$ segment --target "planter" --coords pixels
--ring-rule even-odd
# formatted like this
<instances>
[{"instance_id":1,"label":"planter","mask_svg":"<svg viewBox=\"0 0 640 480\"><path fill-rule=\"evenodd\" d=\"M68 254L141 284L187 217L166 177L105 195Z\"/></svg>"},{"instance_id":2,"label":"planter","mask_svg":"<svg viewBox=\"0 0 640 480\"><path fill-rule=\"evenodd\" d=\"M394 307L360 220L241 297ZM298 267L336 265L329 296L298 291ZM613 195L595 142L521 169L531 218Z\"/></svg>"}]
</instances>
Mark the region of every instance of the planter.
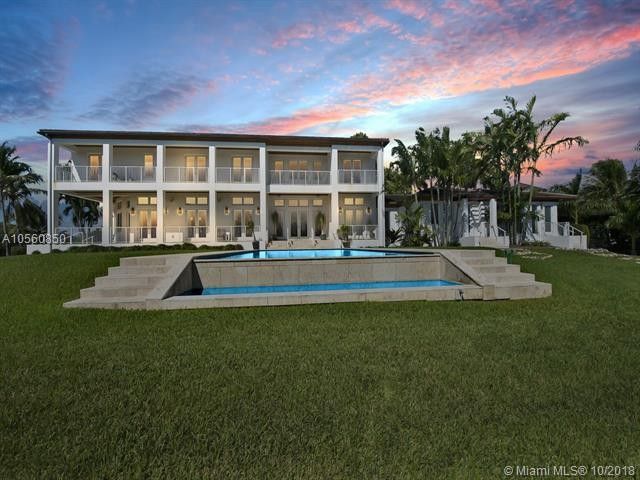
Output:
<instances>
[{"instance_id":1,"label":"planter","mask_svg":"<svg viewBox=\"0 0 640 480\"><path fill-rule=\"evenodd\" d=\"M252 241L253 250L259 250L260 246L260 242L256 240Z\"/></svg>"}]
</instances>

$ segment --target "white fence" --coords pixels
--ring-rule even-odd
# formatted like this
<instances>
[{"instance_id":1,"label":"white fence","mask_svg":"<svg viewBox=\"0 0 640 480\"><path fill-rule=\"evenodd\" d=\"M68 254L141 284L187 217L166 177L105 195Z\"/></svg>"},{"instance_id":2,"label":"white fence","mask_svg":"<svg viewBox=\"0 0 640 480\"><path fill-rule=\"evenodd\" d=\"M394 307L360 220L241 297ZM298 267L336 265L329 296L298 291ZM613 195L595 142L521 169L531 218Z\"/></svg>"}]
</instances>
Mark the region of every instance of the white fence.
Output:
<instances>
[{"instance_id":1,"label":"white fence","mask_svg":"<svg viewBox=\"0 0 640 480\"><path fill-rule=\"evenodd\" d=\"M289 185L326 185L330 184L330 171L302 170L270 170L270 184Z\"/></svg>"},{"instance_id":2,"label":"white fence","mask_svg":"<svg viewBox=\"0 0 640 480\"><path fill-rule=\"evenodd\" d=\"M164 167L164 181L167 182L183 183L202 182L208 182L208 167Z\"/></svg>"},{"instance_id":3,"label":"white fence","mask_svg":"<svg viewBox=\"0 0 640 480\"><path fill-rule=\"evenodd\" d=\"M377 170L360 170L352 169L350 170L338 170L338 183L343 184L377 184Z\"/></svg>"},{"instance_id":4,"label":"white fence","mask_svg":"<svg viewBox=\"0 0 640 480\"><path fill-rule=\"evenodd\" d=\"M242 168L220 167L216 167L216 182L223 183L249 183L251 184L259 182L259 168Z\"/></svg>"}]
</instances>

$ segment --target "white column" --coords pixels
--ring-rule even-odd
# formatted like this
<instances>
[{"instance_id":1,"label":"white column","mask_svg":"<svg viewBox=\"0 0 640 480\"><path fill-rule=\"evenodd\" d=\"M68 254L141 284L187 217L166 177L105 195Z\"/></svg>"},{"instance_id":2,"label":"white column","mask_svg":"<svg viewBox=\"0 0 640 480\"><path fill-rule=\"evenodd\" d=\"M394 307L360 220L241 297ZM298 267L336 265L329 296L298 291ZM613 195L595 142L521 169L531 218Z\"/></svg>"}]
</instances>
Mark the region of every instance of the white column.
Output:
<instances>
[{"instance_id":1,"label":"white column","mask_svg":"<svg viewBox=\"0 0 640 480\"><path fill-rule=\"evenodd\" d=\"M216 208L216 193L215 180L216 176L215 172L216 166L216 146L208 146L209 155L208 153L209 163L208 173L209 213L209 217L208 221L209 227L209 242L217 241Z\"/></svg>"},{"instance_id":2,"label":"white column","mask_svg":"<svg viewBox=\"0 0 640 480\"><path fill-rule=\"evenodd\" d=\"M384 181L384 153L383 148L379 148L377 155L377 180L378 202L378 232L377 237L379 245L384 246L385 244L385 204Z\"/></svg>"},{"instance_id":3,"label":"white column","mask_svg":"<svg viewBox=\"0 0 640 480\"><path fill-rule=\"evenodd\" d=\"M156 154L156 182L161 184L164 180L164 168L166 152L166 148L164 144L160 144L156 146L157 151Z\"/></svg>"},{"instance_id":4,"label":"white column","mask_svg":"<svg viewBox=\"0 0 640 480\"><path fill-rule=\"evenodd\" d=\"M539 239L543 240L545 233L545 227L544 208L541 204L536 207L536 212L538 220L537 219L538 225L538 235Z\"/></svg>"},{"instance_id":5,"label":"white column","mask_svg":"<svg viewBox=\"0 0 640 480\"><path fill-rule=\"evenodd\" d=\"M469 237L469 211L468 200L467 198L463 198L460 203L460 207L462 211L461 213L462 229L462 237Z\"/></svg>"},{"instance_id":6,"label":"white column","mask_svg":"<svg viewBox=\"0 0 640 480\"><path fill-rule=\"evenodd\" d=\"M164 226L165 194L163 189L159 188L156 192L157 227L156 230L156 243L165 243L164 234Z\"/></svg>"},{"instance_id":7,"label":"white column","mask_svg":"<svg viewBox=\"0 0 640 480\"><path fill-rule=\"evenodd\" d=\"M113 145L108 143L104 143L102 150L102 182L105 189L110 181L111 174L110 167L113 155Z\"/></svg>"},{"instance_id":8,"label":"white column","mask_svg":"<svg viewBox=\"0 0 640 480\"><path fill-rule=\"evenodd\" d=\"M333 147L331 148L330 169L331 193L331 206L329 224L329 229L327 238L331 239L333 238L337 238L337 231L340 225L339 222L339 194L338 161L338 152L337 148Z\"/></svg>"},{"instance_id":9,"label":"white column","mask_svg":"<svg viewBox=\"0 0 640 480\"><path fill-rule=\"evenodd\" d=\"M558 235L558 204L554 204L550 206L550 219L546 220L551 222L551 231L550 233L554 235Z\"/></svg>"},{"instance_id":10,"label":"white column","mask_svg":"<svg viewBox=\"0 0 640 480\"><path fill-rule=\"evenodd\" d=\"M261 237L260 239L262 242L261 246L263 249L268 241L267 207L267 179L266 156L266 146L261 146L259 149L259 160L260 182L260 225Z\"/></svg>"},{"instance_id":11,"label":"white column","mask_svg":"<svg viewBox=\"0 0 640 480\"><path fill-rule=\"evenodd\" d=\"M217 229L216 208L217 210L216 192L213 186L214 185L210 185L209 194L209 241L213 242L217 241Z\"/></svg>"},{"instance_id":12,"label":"white column","mask_svg":"<svg viewBox=\"0 0 640 480\"><path fill-rule=\"evenodd\" d=\"M498 231L497 212L497 203L496 199L492 198L489 201L489 207L490 229L490 236L497 235Z\"/></svg>"},{"instance_id":13,"label":"white column","mask_svg":"<svg viewBox=\"0 0 640 480\"><path fill-rule=\"evenodd\" d=\"M54 192L53 187L55 171L54 159L54 155L53 151L54 147L53 143L49 140L47 151L47 159L48 175L47 188L48 192L47 199L47 234L51 235L55 233L53 219L55 214L54 203Z\"/></svg>"},{"instance_id":14,"label":"white column","mask_svg":"<svg viewBox=\"0 0 640 480\"><path fill-rule=\"evenodd\" d=\"M107 188L103 189L102 202L102 244L106 245L110 244L111 218L112 195L110 190ZM104 170L103 173L104 176Z\"/></svg>"}]
</instances>

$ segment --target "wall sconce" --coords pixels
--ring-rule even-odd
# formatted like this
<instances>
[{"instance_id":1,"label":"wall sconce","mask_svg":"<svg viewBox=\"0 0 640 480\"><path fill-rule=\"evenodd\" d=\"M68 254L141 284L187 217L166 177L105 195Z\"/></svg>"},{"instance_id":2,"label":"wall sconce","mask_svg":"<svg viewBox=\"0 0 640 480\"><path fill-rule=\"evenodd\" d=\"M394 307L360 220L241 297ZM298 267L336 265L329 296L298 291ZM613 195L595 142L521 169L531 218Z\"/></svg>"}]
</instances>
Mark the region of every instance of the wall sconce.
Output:
<instances>
[{"instance_id":1,"label":"wall sconce","mask_svg":"<svg viewBox=\"0 0 640 480\"><path fill-rule=\"evenodd\" d=\"M257 215L260 215L260 207L257 207L256 212Z\"/></svg>"},{"instance_id":2,"label":"wall sconce","mask_svg":"<svg viewBox=\"0 0 640 480\"><path fill-rule=\"evenodd\" d=\"M183 213L183 209L182 207L178 207L177 210L177 214L178 216L182 216L184 212Z\"/></svg>"},{"instance_id":3,"label":"wall sconce","mask_svg":"<svg viewBox=\"0 0 640 480\"><path fill-rule=\"evenodd\" d=\"M370 215L372 210L371 207L366 207L366 214L369 215Z\"/></svg>"},{"instance_id":4,"label":"wall sconce","mask_svg":"<svg viewBox=\"0 0 640 480\"><path fill-rule=\"evenodd\" d=\"M224 208L224 215L229 215L229 209L226 205Z\"/></svg>"},{"instance_id":5,"label":"wall sconce","mask_svg":"<svg viewBox=\"0 0 640 480\"><path fill-rule=\"evenodd\" d=\"M338 208L338 213L341 214L343 213L343 208L341 207Z\"/></svg>"},{"instance_id":6,"label":"wall sconce","mask_svg":"<svg viewBox=\"0 0 640 480\"><path fill-rule=\"evenodd\" d=\"M130 216L135 216L136 214L135 208L133 207L131 207L130 212Z\"/></svg>"},{"instance_id":7,"label":"wall sconce","mask_svg":"<svg viewBox=\"0 0 640 480\"><path fill-rule=\"evenodd\" d=\"M168 208L164 208L164 214L167 215L169 211Z\"/></svg>"}]
</instances>

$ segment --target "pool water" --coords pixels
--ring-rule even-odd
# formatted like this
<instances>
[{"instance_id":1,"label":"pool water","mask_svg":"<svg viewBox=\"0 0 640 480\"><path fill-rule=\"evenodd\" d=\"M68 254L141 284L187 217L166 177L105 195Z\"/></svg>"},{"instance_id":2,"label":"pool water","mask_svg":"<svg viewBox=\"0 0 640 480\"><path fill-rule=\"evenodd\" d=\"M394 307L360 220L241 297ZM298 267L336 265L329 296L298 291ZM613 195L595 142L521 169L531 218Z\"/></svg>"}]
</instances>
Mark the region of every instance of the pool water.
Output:
<instances>
[{"instance_id":1,"label":"pool water","mask_svg":"<svg viewBox=\"0 0 640 480\"><path fill-rule=\"evenodd\" d=\"M252 286L203 288L201 295L224 295L247 294L270 293L305 292L347 290L376 289L424 287L437 287L463 285L459 283L442 280L412 280L410 281L359 282L353 283L337 283L294 285Z\"/></svg>"},{"instance_id":2,"label":"pool water","mask_svg":"<svg viewBox=\"0 0 640 480\"><path fill-rule=\"evenodd\" d=\"M407 256L407 252L378 251L374 250L345 249L302 249L298 250L257 250L230 254L223 257L223 259L235 260L240 259L279 259L312 258L326 258L349 257L378 257L401 256Z\"/></svg>"}]
</instances>

